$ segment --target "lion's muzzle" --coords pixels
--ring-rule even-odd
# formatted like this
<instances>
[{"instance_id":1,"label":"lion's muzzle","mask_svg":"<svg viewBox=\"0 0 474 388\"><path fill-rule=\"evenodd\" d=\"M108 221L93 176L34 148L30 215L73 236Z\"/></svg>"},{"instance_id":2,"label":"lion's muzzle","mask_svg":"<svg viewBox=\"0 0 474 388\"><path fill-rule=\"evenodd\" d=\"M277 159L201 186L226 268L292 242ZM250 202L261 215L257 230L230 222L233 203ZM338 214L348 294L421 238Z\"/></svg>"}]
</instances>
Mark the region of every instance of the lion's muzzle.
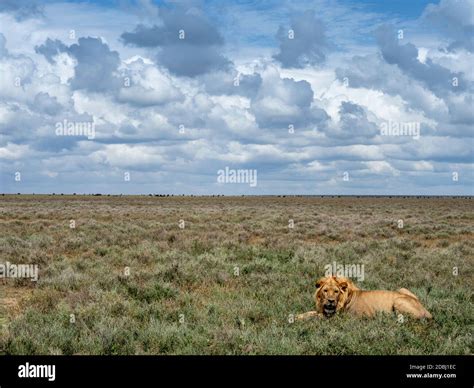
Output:
<instances>
[{"instance_id":1,"label":"lion's muzzle","mask_svg":"<svg viewBox=\"0 0 474 388\"><path fill-rule=\"evenodd\" d=\"M323 306L323 312L325 316L332 316L336 311L337 304L336 300L327 300Z\"/></svg>"}]
</instances>

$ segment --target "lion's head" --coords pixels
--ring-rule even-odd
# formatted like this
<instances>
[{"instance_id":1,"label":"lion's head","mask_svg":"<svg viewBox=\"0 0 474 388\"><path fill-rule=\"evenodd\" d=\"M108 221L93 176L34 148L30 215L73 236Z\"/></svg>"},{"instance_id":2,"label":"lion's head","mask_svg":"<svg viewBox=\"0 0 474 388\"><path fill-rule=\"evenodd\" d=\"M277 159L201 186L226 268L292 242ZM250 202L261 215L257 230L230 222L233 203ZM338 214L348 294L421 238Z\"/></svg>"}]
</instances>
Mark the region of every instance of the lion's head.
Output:
<instances>
[{"instance_id":1,"label":"lion's head","mask_svg":"<svg viewBox=\"0 0 474 388\"><path fill-rule=\"evenodd\" d=\"M329 276L319 279L316 283L317 288L314 296L317 310L326 316L329 317L333 315L345 306L352 292L353 291L359 289L350 280L344 277Z\"/></svg>"}]
</instances>

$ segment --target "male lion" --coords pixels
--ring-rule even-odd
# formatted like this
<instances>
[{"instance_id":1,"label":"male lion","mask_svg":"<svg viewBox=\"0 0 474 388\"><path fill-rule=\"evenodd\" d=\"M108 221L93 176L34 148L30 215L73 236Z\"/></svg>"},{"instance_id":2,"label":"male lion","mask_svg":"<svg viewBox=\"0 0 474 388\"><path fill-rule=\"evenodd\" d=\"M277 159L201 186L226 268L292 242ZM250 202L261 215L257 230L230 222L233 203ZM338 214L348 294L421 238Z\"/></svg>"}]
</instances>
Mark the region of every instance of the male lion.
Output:
<instances>
[{"instance_id":1,"label":"male lion","mask_svg":"<svg viewBox=\"0 0 474 388\"><path fill-rule=\"evenodd\" d=\"M312 311L297 315L296 320L303 320L312 317L331 317L338 311L347 311L355 315L373 317L378 311L389 312L405 313L417 318L427 318L431 319L432 315L424 308L417 297L407 289L402 288L397 291L374 290L374 291L361 290L354 285L351 280L344 277L329 276L319 279L316 284L316 291L314 295L314 299L316 304L316 311Z\"/></svg>"}]
</instances>

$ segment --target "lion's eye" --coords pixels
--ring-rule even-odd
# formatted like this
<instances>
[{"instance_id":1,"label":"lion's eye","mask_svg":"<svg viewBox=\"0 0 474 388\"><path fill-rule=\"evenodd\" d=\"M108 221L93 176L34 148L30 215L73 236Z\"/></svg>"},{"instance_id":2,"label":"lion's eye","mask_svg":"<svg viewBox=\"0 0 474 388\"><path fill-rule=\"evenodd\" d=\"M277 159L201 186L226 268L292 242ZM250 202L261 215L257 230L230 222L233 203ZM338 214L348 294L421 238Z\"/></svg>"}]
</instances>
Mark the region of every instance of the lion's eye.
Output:
<instances>
[{"instance_id":1,"label":"lion's eye","mask_svg":"<svg viewBox=\"0 0 474 388\"><path fill-rule=\"evenodd\" d=\"M327 290L324 290L324 293L327 293Z\"/></svg>"},{"instance_id":2,"label":"lion's eye","mask_svg":"<svg viewBox=\"0 0 474 388\"><path fill-rule=\"evenodd\" d=\"M335 290L336 295L339 291L337 290Z\"/></svg>"}]
</instances>

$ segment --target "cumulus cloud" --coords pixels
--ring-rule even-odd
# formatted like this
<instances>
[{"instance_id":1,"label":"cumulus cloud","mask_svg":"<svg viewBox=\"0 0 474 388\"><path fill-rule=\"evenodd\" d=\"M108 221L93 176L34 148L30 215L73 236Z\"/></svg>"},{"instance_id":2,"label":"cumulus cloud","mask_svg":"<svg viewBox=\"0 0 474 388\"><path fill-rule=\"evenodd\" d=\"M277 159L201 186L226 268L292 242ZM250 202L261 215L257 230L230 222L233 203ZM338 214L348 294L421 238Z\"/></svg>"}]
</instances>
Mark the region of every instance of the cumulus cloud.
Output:
<instances>
[{"instance_id":1,"label":"cumulus cloud","mask_svg":"<svg viewBox=\"0 0 474 388\"><path fill-rule=\"evenodd\" d=\"M67 46L64 43L57 39L53 40L48 37L45 42L41 45L35 47L36 53L43 55L49 63L53 63L56 56L63 52L67 52L68 50Z\"/></svg>"},{"instance_id":2,"label":"cumulus cloud","mask_svg":"<svg viewBox=\"0 0 474 388\"><path fill-rule=\"evenodd\" d=\"M16 17L14 6L1 15L0 61L0 179L8 192L80 192L84 180L91 191L140 193L161 191L171 193L249 193L249 188L221 186L216 183L216 170L226 167L258 169L259 184L251 194L302 193L400 193L472 193L472 80L469 63L472 58L463 30L472 24L464 7L445 0L426 9L422 20L450 19L443 39L448 48L440 47L439 32L417 36L414 30L401 41L390 27L377 29L375 43L371 39L373 15L361 18L353 37L338 35L349 28L340 18L348 13L342 2L337 4L337 16L324 12L328 33L314 12L296 13L286 27L280 27L276 42L271 38L279 26L285 26L287 9L275 4L276 10L263 19L260 8L244 14L264 21L256 33L245 28L232 38L240 23L227 28L235 16L240 18L241 4L217 10L204 1L200 10L169 3L159 7L148 1L142 2L147 13L138 12L132 4L124 10L142 16L141 24L126 28L117 27L117 20L126 20L130 13L105 6L45 3L45 19L62 12L63 18L54 18L56 24L46 26L31 18ZM420 123L420 137L380 136L380 123ZM56 135L55 126L65 121L73 123L94 123L95 137ZM64 33L80 18L85 24L76 42L66 43ZM19 185L11 180L14 171L22 171L27 178ZM15 34L20 30L30 38L19 44ZM123 184L124 170L132 173L132 184ZM454 183L448 178L455 169L463 179ZM351 180L344 183L342 173L348 170ZM343 50L329 50L329 35L332 46ZM289 39L288 30L293 29L293 39ZM458 86L453 85L453 77L458 78Z\"/></svg>"},{"instance_id":3,"label":"cumulus cloud","mask_svg":"<svg viewBox=\"0 0 474 388\"><path fill-rule=\"evenodd\" d=\"M279 52L273 57L285 67L291 67L300 68L309 65L316 65L321 63L325 60L328 47L328 42L322 21L316 18L314 11L307 11L302 14L291 18L290 28L280 27L277 34L277 39L279 42Z\"/></svg>"},{"instance_id":4,"label":"cumulus cloud","mask_svg":"<svg viewBox=\"0 0 474 388\"><path fill-rule=\"evenodd\" d=\"M125 102L139 106L146 106L157 105L185 99L178 87L175 86L171 78L162 72L155 66L151 64L147 64L141 59L137 59L127 65L127 69L123 73L124 85L120 90L118 94L118 101Z\"/></svg>"},{"instance_id":5,"label":"cumulus cloud","mask_svg":"<svg viewBox=\"0 0 474 388\"><path fill-rule=\"evenodd\" d=\"M453 79L458 78L458 89L464 90L466 84L461 73L455 73L435 63L429 58L423 63L418 59L419 55L418 49L412 43L400 44L400 39L397 39L397 35L393 29L387 26L383 26L378 29L376 33L377 41L383 57L387 63L396 65L403 71L407 73L414 78L421 81L438 95L442 95L449 90L453 90Z\"/></svg>"},{"instance_id":6,"label":"cumulus cloud","mask_svg":"<svg viewBox=\"0 0 474 388\"><path fill-rule=\"evenodd\" d=\"M159 14L161 24L151 26L139 25L131 32L124 32L121 37L125 44L141 47L158 49L157 60L172 73L181 76L187 76L192 77L212 71L225 69L230 65L230 61L221 54L223 39L219 32L205 17L202 13L193 8L187 11L181 8L168 9L162 7Z\"/></svg>"},{"instance_id":7,"label":"cumulus cloud","mask_svg":"<svg viewBox=\"0 0 474 388\"><path fill-rule=\"evenodd\" d=\"M112 90L118 86L119 82L114 73L117 69L120 63L119 54L115 51L111 51L107 44L103 43L99 38L79 38L79 42L69 47L68 52L78 61L75 70L74 77L71 81L71 85L73 89L85 89L91 91L103 91Z\"/></svg>"},{"instance_id":8,"label":"cumulus cloud","mask_svg":"<svg viewBox=\"0 0 474 388\"><path fill-rule=\"evenodd\" d=\"M63 108L58 102L56 97L52 97L47 93L41 92L35 95L33 102L33 107L38 111L43 112L48 115L53 116L59 113Z\"/></svg>"},{"instance_id":9,"label":"cumulus cloud","mask_svg":"<svg viewBox=\"0 0 474 388\"><path fill-rule=\"evenodd\" d=\"M233 95L238 94L250 98L254 98L259 90L262 83L262 78L259 73L241 74L235 69L233 68L228 71L220 71L208 73L201 76L200 79L204 86L207 93L215 95Z\"/></svg>"},{"instance_id":10,"label":"cumulus cloud","mask_svg":"<svg viewBox=\"0 0 474 388\"><path fill-rule=\"evenodd\" d=\"M474 125L474 100L472 94L467 95L451 97L448 101L448 106L450 114L450 119L451 123L465 125L470 126ZM464 134L466 136L474 136L474 132L467 130Z\"/></svg>"},{"instance_id":11,"label":"cumulus cloud","mask_svg":"<svg viewBox=\"0 0 474 388\"><path fill-rule=\"evenodd\" d=\"M357 55L350 59L350 66L335 68L336 76L341 83L346 83L349 88L364 88L382 91L384 93L394 96L400 96L414 110L420 110L430 117L435 117L438 121L448 114L448 109L443 99L439 98L426 88L422 82L414 79L408 74L404 73L398 66L392 65L386 62L379 53L362 56Z\"/></svg>"},{"instance_id":12,"label":"cumulus cloud","mask_svg":"<svg viewBox=\"0 0 474 388\"><path fill-rule=\"evenodd\" d=\"M341 101L339 112L340 119L337 125L328 127L325 130L327 136L339 139L350 139L352 142L365 141L376 136L379 132L376 124L368 120L366 113L362 106L348 101Z\"/></svg>"},{"instance_id":13,"label":"cumulus cloud","mask_svg":"<svg viewBox=\"0 0 474 388\"><path fill-rule=\"evenodd\" d=\"M251 106L251 111L255 116L256 121L261 128L277 128L288 130L289 124L295 128L313 125L324 122L328 117L326 113L322 109L312 106L314 94L310 84L303 80L299 81L289 78L281 78L277 69L269 66L263 74L263 79L262 84L256 96L252 101Z\"/></svg>"},{"instance_id":14,"label":"cumulus cloud","mask_svg":"<svg viewBox=\"0 0 474 388\"><path fill-rule=\"evenodd\" d=\"M444 31L450 36L452 40L448 47L448 50L455 51L462 48L474 53L474 3L469 0L442 0L437 4L428 4L423 14L424 18L433 23Z\"/></svg>"},{"instance_id":15,"label":"cumulus cloud","mask_svg":"<svg viewBox=\"0 0 474 388\"><path fill-rule=\"evenodd\" d=\"M2 75L1 80L2 82L0 90L0 99L5 99L10 98L13 100L25 100L25 87L32 82L32 78L36 69L36 65L32 59L26 55L10 53L7 47L7 43L4 35L0 32L0 70Z\"/></svg>"},{"instance_id":16,"label":"cumulus cloud","mask_svg":"<svg viewBox=\"0 0 474 388\"><path fill-rule=\"evenodd\" d=\"M73 89L84 89L93 92L101 92L114 90L120 85L120 81L115 74L120 63L120 58L118 52L110 50L109 46L99 38L94 38L90 37L84 38L82 37L78 39L78 43L68 47L58 40L53 41L49 39L42 45L35 48L37 52L43 54L50 63L55 56L61 52L65 52L72 56L76 61L74 77L70 81Z\"/></svg>"}]
</instances>

